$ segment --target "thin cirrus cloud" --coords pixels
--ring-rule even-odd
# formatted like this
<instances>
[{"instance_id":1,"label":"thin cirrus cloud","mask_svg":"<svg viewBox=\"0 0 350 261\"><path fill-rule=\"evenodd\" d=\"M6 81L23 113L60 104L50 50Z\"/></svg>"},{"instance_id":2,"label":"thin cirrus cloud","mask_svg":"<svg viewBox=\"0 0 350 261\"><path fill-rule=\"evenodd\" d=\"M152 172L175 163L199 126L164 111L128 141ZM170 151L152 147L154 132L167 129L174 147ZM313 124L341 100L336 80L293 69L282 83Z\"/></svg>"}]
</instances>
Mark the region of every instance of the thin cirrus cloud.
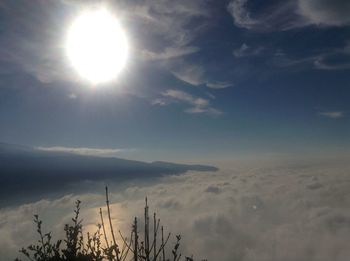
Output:
<instances>
[{"instance_id":1,"label":"thin cirrus cloud","mask_svg":"<svg viewBox=\"0 0 350 261\"><path fill-rule=\"evenodd\" d=\"M336 70L350 70L350 44L346 43L342 48L329 49L329 50L321 52L317 54L305 55L302 57L293 57L280 50L274 53L271 61L275 66L282 67L299 67L299 70L301 65L307 66L314 69L321 70L329 70L327 71ZM339 57L342 57L342 59L338 60Z\"/></svg>"},{"instance_id":2,"label":"thin cirrus cloud","mask_svg":"<svg viewBox=\"0 0 350 261\"><path fill-rule=\"evenodd\" d=\"M297 4L293 1L287 0L271 6L270 5L268 10L261 10L256 13L252 13L248 8L248 4L251 3L249 0L233 0L228 4L227 8L229 12L232 16L234 20L235 25L242 28L260 31L286 30L304 25L305 23L304 21L300 21L296 12Z\"/></svg>"},{"instance_id":3,"label":"thin cirrus cloud","mask_svg":"<svg viewBox=\"0 0 350 261\"><path fill-rule=\"evenodd\" d=\"M206 82L206 86L213 89L222 89L233 86L235 84L233 84L229 82L216 82L212 81L210 82Z\"/></svg>"},{"instance_id":4,"label":"thin cirrus cloud","mask_svg":"<svg viewBox=\"0 0 350 261\"><path fill-rule=\"evenodd\" d=\"M206 29L206 25L211 17L210 9L207 7L206 2L198 0L190 1L182 1L151 1L146 5L138 6L133 9L134 15L142 20L142 24L146 26L144 30L152 37L160 37L165 44L161 48L156 49L162 51L153 51L146 47L140 51L141 57L147 61L152 61L167 60L166 69L174 76L181 81L194 86L205 85L209 88L220 89L232 86L230 82L208 80L209 74L204 65L200 64L193 64L185 60L189 56L200 51L199 47L191 43ZM191 23L195 20L201 19L201 23L197 25ZM169 16L170 12L173 15Z\"/></svg>"},{"instance_id":5,"label":"thin cirrus cloud","mask_svg":"<svg viewBox=\"0 0 350 261\"><path fill-rule=\"evenodd\" d=\"M70 153L80 155L90 156L111 157L118 156L120 153L125 151L125 149L116 149L96 148L76 147L53 146L51 147L42 147L38 146L40 147L36 147L37 150L49 152L53 152Z\"/></svg>"},{"instance_id":6,"label":"thin cirrus cloud","mask_svg":"<svg viewBox=\"0 0 350 261\"><path fill-rule=\"evenodd\" d=\"M211 106L210 100L199 97L190 94L180 90L170 89L161 93L162 97L157 99L153 100L152 104L162 106L168 105L175 102L179 102L190 106L183 111L190 114L206 114L216 116L221 115L223 112Z\"/></svg>"},{"instance_id":7,"label":"thin cirrus cloud","mask_svg":"<svg viewBox=\"0 0 350 261\"><path fill-rule=\"evenodd\" d=\"M313 58L313 64L314 68L322 70L346 70L350 69L350 43L348 42L341 48L337 48L321 54ZM337 59L337 57L342 57L342 58L339 62Z\"/></svg>"},{"instance_id":8,"label":"thin cirrus cloud","mask_svg":"<svg viewBox=\"0 0 350 261\"><path fill-rule=\"evenodd\" d=\"M172 68L171 70L172 74L178 79L191 85L198 86L205 83L205 71L203 67L198 65L193 65L182 62Z\"/></svg>"},{"instance_id":9,"label":"thin cirrus cloud","mask_svg":"<svg viewBox=\"0 0 350 261\"><path fill-rule=\"evenodd\" d=\"M299 0L299 10L302 15L308 19L309 23L316 24L314 25L337 26L350 25L350 15L349 17L350 9L350 2L347 0Z\"/></svg>"},{"instance_id":10,"label":"thin cirrus cloud","mask_svg":"<svg viewBox=\"0 0 350 261\"><path fill-rule=\"evenodd\" d=\"M244 42L241 46L233 51L233 55L237 58L245 57L250 56L255 56L261 54L261 52L265 49L261 46L256 47L252 47L248 45L245 43Z\"/></svg>"},{"instance_id":11,"label":"thin cirrus cloud","mask_svg":"<svg viewBox=\"0 0 350 261\"><path fill-rule=\"evenodd\" d=\"M148 35L156 36L160 36L163 40L168 41L169 45L168 47L183 47L188 46L190 42L194 39L200 31L200 26L189 28L189 24L195 19L205 19L210 17L210 13L204 1L199 0L187 1L183 0L175 1L167 0L163 1L151 0L147 2L147 6L143 3L137 4L127 1L124 8L128 14L132 16L130 19L138 23L142 23L143 29Z\"/></svg>"},{"instance_id":12,"label":"thin cirrus cloud","mask_svg":"<svg viewBox=\"0 0 350 261\"><path fill-rule=\"evenodd\" d=\"M64 37L66 33L66 27L83 5L86 6L86 1L78 1L68 0L43 2L39 0L26 2L9 1L0 5L0 10L7 20L7 25L12 31L5 30L0 37L0 43L2 47L0 51L0 60L13 65L19 70L34 76L42 83L47 84L57 81L72 82L77 82L78 78L72 71L68 62L64 55ZM137 34L138 39L133 39L135 51L142 53L141 57L151 60L167 59L184 56L197 52L199 48L190 44L201 31L202 26L210 15L209 10L204 2L199 0L189 1L163 1L151 0L144 4L131 1L118 1L118 3L110 3L111 8L116 10L127 28L142 28L142 33ZM199 26L188 26L195 19L203 19ZM162 50L160 53L151 50ZM149 47L146 43L151 43ZM142 45L136 42L144 43Z\"/></svg>"},{"instance_id":13,"label":"thin cirrus cloud","mask_svg":"<svg viewBox=\"0 0 350 261\"><path fill-rule=\"evenodd\" d=\"M242 28L260 31L280 31L294 29L312 25L317 26L343 26L350 25L350 2L346 0L296 0L288 0L270 4L268 8L252 12L248 5L253 3L249 0L232 0L227 7L234 20L235 25Z\"/></svg>"},{"instance_id":14,"label":"thin cirrus cloud","mask_svg":"<svg viewBox=\"0 0 350 261\"><path fill-rule=\"evenodd\" d=\"M173 75L174 76L178 79L188 84L195 86L205 85L207 87L213 89L223 89L234 85L230 82L222 81L217 81L209 80L208 78L208 74L203 66L194 64L189 64L183 61L181 62L175 63L170 67L172 67L170 70Z\"/></svg>"},{"instance_id":15,"label":"thin cirrus cloud","mask_svg":"<svg viewBox=\"0 0 350 261\"><path fill-rule=\"evenodd\" d=\"M137 56L146 61L166 61L165 69L182 82L194 86L202 85L212 89L222 89L232 86L231 82L220 80L211 80L212 77L204 64L193 64L187 60L190 55L198 52L201 48L194 44L194 40L208 28L206 26L211 17L211 10L204 1L198 0L188 1L184 0L174 1L168 0L164 1L150 0L147 4L131 1L120 1L109 6L113 9L119 10L122 21L132 34L133 28L142 28L142 32L134 33L132 50L141 55ZM49 84L57 81L62 82L72 82L76 83L79 79L71 69L64 56L64 37L66 28L71 20L86 2L67 0L44 3L38 0L34 0L30 3L24 3L20 5L15 1L4 3L0 7L8 16L8 23L14 26L11 32L6 31L0 37L1 48L0 53L0 59L15 65L16 69L33 76L40 82L44 84ZM188 113L202 113L219 115L220 111L203 104L188 108ZM70 93L66 96L72 100L77 99L78 95ZM166 105L160 99L157 105ZM36 16L41 19L31 19ZM63 10L61 13L56 10Z\"/></svg>"},{"instance_id":16,"label":"thin cirrus cloud","mask_svg":"<svg viewBox=\"0 0 350 261\"><path fill-rule=\"evenodd\" d=\"M323 112L319 112L319 114L320 116L332 119L339 119L345 117L345 113L342 111L325 111Z\"/></svg>"},{"instance_id":17,"label":"thin cirrus cloud","mask_svg":"<svg viewBox=\"0 0 350 261\"><path fill-rule=\"evenodd\" d=\"M189 55L198 52L200 48L192 44L193 40L203 31L203 25L207 24L207 19L211 16L210 11L207 7L205 2L199 0L189 1L179 0L181 1L173 1L169 0L163 1L151 0L146 3L138 3L124 2L125 6L124 11L129 18L131 24L138 25L143 28L142 32L138 34L139 39L135 39L142 43L139 51L141 59L148 60L163 60L177 58ZM193 25L193 19L202 21L199 25Z\"/></svg>"},{"instance_id":18,"label":"thin cirrus cloud","mask_svg":"<svg viewBox=\"0 0 350 261\"><path fill-rule=\"evenodd\" d=\"M320 57L316 59L315 59L313 64L316 69L325 70L346 70L350 69L350 62L342 63L333 63L333 64L326 62L328 61L324 58L326 57Z\"/></svg>"},{"instance_id":19,"label":"thin cirrus cloud","mask_svg":"<svg viewBox=\"0 0 350 261\"><path fill-rule=\"evenodd\" d=\"M163 52L158 52L160 53L150 51L148 50L142 50L141 52L141 56L142 56L144 60L148 60L152 61L157 60L164 60L176 58L192 54L198 52L200 49L198 47L192 46L189 46L185 47L166 47Z\"/></svg>"},{"instance_id":20,"label":"thin cirrus cloud","mask_svg":"<svg viewBox=\"0 0 350 261\"><path fill-rule=\"evenodd\" d=\"M304 56L300 58L298 57L292 57L288 55L283 51L281 50L277 50L273 55L271 60L272 64L278 67L299 67L299 69L301 65L308 65L313 67L317 69L320 69L315 64L316 61L327 55L330 55L327 53L328 54L325 53L317 55Z\"/></svg>"},{"instance_id":21,"label":"thin cirrus cloud","mask_svg":"<svg viewBox=\"0 0 350 261\"><path fill-rule=\"evenodd\" d=\"M7 26L12 30L4 30L0 37L0 43L2 47L0 51L0 60L10 65L6 68L14 68L15 72L21 71L32 75L39 81L45 84L58 80L63 81L76 81L74 74L70 72L68 64L62 52L64 48L63 43L63 37L65 34L65 26L61 26L67 21L63 21L60 13L52 11L62 7L62 1L47 1L44 3L37 0L32 1L21 1L20 5L17 1L8 1L0 5L0 10L4 18L7 22Z\"/></svg>"}]
</instances>

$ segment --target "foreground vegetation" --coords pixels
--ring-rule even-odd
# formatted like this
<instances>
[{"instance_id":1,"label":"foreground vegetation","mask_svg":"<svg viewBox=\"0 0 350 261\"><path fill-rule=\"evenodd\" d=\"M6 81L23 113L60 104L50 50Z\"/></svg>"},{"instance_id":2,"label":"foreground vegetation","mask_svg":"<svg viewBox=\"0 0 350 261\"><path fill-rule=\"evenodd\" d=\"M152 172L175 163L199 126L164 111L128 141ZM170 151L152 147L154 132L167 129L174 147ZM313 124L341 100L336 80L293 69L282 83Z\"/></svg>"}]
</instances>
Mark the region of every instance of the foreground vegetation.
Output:
<instances>
[{"instance_id":1,"label":"foreground vegetation","mask_svg":"<svg viewBox=\"0 0 350 261\"><path fill-rule=\"evenodd\" d=\"M122 242L122 246L117 245L116 235L112 225L110 204L108 194L108 189L106 186L106 199L107 217L104 217L101 207L99 212L100 218L100 222L97 226L97 230L94 234L87 233L84 238L82 220L79 218L81 202L78 200L75 205L74 216L71 224L66 224L64 228L65 234L65 238L52 243L52 237L51 232L45 234L42 230L42 222L36 214L34 219L39 237L38 243L29 245L27 248L23 248L19 251L29 260L34 261L123 261L127 260L140 261L178 261L180 260L193 261L193 257L182 257L179 251L181 236L176 234L176 242L171 252L167 253L167 244L171 235L170 233L165 236L163 226L160 226L160 219L156 219L156 213L153 214L153 230L150 229L149 207L146 199L144 211L144 225L142 234L139 232L138 219L134 218L130 234L130 238L125 237L119 230L119 241ZM108 238L106 231L110 233L110 238ZM15 261L21 261L18 257Z\"/></svg>"}]
</instances>

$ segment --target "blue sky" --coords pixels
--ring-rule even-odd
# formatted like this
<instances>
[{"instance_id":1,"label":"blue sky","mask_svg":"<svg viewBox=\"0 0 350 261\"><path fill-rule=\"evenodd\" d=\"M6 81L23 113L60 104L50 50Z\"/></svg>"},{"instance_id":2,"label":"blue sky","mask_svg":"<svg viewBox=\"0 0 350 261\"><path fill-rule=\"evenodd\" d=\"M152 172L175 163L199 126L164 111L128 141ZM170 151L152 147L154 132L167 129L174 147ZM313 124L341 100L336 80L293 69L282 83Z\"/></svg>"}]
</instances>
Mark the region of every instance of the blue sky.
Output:
<instances>
[{"instance_id":1,"label":"blue sky","mask_svg":"<svg viewBox=\"0 0 350 261\"><path fill-rule=\"evenodd\" d=\"M350 3L344 0L310 0L265 1L243 0L219 1L202 0L184 1L157 0L109 1L102 2L121 20L130 42L130 57L125 68L116 81L93 89L80 79L66 62L63 40L70 22L85 7L94 1L35 1L11 0L0 3L0 123L0 141L37 147L93 148L118 150L117 156L138 159L180 161L230 158L235 156L265 153L335 152L344 153L349 148L350 46Z\"/></svg>"}]
</instances>

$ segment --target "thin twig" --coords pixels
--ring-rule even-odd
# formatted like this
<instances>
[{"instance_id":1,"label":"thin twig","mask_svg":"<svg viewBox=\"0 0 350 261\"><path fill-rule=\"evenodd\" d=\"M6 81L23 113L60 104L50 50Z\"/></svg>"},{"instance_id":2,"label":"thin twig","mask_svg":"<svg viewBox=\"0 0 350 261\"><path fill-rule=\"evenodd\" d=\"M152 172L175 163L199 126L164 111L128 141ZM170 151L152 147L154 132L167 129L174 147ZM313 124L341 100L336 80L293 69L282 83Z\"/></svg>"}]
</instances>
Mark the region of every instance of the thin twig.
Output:
<instances>
[{"instance_id":1,"label":"thin twig","mask_svg":"<svg viewBox=\"0 0 350 261\"><path fill-rule=\"evenodd\" d=\"M120 261L119 257L119 253L118 246L116 242L113 228L111 219L110 210L108 194L108 188L107 185L105 189L106 191L106 202L108 214L108 216L110 227L111 232L114 245L114 249L116 253L116 255L117 261Z\"/></svg>"},{"instance_id":2,"label":"thin twig","mask_svg":"<svg viewBox=\"0 0 350 261\"><path fill-rule=\"evenodd\" d=\"M124 242L123 245L122 249L120 253L120 257L121 261L124 254L124 252L126 248L126 244ZM119 229L119 234L121 234L120 230ZM127 238L124 239L127 240Z\"/></svg>"},{"instance_id":3,"label":"thin twig","mask_svg":"<svg viewBox=\"0 0 350 261\"><path fill-rule=\"evenodd\" d=\"M132 233L131 236L129 245L127 242L127 239L123 237L123 236L120 230L119 229L119 234L120 234L122 241L123 239L124 244L126 247L127 251L123 257L126 257L128 253L129 249L133 254L135 252L131 249L132 239ZM123 260L122 256L122 254L120 259Z\"/></svg>"},{"instance_id":4,"label":"thin twig","mask_svg":"<svg viewBox=\"0 0 350 261\"><path fill-rule=\"evenodd\" d=\"M149 222L148 207L147 196L145 199L145 214L144 212L145 229L144 241L145 249L146 261L149 261Z\"/></svg>"},{"instance_id":5,"label":"thin twig","mask_svg":"<svg viewBox=\"0 0 350 261\"><path fill-rule=\"evenodd\" d=\"M158 219L156 227L156 235L158 235L158 232L160 223L160 219ZM153 241L150 249L152 249L154 246L154 241Z\"/></svg>"},{"instance_id":6,"label":"thin twig","mask_svg":"<svg viewBox=\"0 0 350 261\"><path fill-rule=\"evenodd\" d=\"M156 261L156 256L155 258L156 252L156 243L157 231L157 227L156 214L155 212L153 216L154 222L153 226L154 232L154 238L153 243L151 248L151 250L153 246L154 254L153 261Z\"/></svg>"},{"instance_id":7,"label":"thin twig","mask_svg":"<svg viewBox=\"0 0 350 261\"><path fill-rule=\"evenodd\" d=\"M162 225L161 229L162 237L162 245L164 245L164 229ZM162 255L163 259L162 261L165 261L165 251L163 247L162 251Z\"/></svg>"},{"instance_id":8,"label":"thin twig","mask_svg":"<svg viewBox=\"0 0 350 261\"><path fill-rule=\"evenodd\" d=\"M137 261L138 257L138 240L137 225L137 219L135 216L134 224L134 228L133 226L135 238L134 244L135 242L134 249L134 261Z\"/></svg>"},{"instance_id":9,"label":"thin twig","mask_svg":"<svg viewBox=\"0 0 350 261\"><path fill-rule=\"evenodd\" d=\"M131 232L130 238L130 242L128 246L127 250L123 259L121 260L125 261L125 260L128 255L129 251L132 251L131 247L132 245L133 237L133 233Z\"/></svg>"},{"instance_id":10,"label":"thin twig","mask_svg":"<svg viewBox=\"0 0 350 261\"><path fill-rule=\"evenodd\" d=\"M162 250L163 250L163 257L165 261L165 255L164 248L168 241L170 237L171 233L169 233L167 237L167 238L164 243L163 242L160 248L157 253L156 257L156 259Z\"/></svg>"},{"instance_id":11,"label":"thin twig","mask_svg":"<svg viewBox=\"0 0 350 261\"><path fill-rule=\"evenodd\" d=\"M100 208L100 214L101 224L103 229L104 237L106 243L107 249L109 249L109 245L107 237L104 223L102 211L102 208Z\"/></svg>"}]
</instances>

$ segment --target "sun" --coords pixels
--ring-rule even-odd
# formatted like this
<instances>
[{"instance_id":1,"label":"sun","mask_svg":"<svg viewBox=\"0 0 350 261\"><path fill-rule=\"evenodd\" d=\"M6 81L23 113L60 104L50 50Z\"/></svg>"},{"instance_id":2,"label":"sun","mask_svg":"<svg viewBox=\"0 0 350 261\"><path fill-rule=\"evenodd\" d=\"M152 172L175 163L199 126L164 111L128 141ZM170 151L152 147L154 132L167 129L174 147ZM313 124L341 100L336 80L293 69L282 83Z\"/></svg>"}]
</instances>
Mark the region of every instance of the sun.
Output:
<instances>
[{"instance_id":1,"label":"sun","mask_svg":"<svg viewBox=\"0 0 350 261\"><path fill-rule=\"evenodd\" d=\"M66 43L66 50L68 58L71 64L80 76L93 84L97 84L109 82L115 79L123 68L126 62L128 54L128 45L126 36L121 26L116 18L109 12L103 8L86 11L76 18L69 28Z\"/></svg>"}]
</instances>

